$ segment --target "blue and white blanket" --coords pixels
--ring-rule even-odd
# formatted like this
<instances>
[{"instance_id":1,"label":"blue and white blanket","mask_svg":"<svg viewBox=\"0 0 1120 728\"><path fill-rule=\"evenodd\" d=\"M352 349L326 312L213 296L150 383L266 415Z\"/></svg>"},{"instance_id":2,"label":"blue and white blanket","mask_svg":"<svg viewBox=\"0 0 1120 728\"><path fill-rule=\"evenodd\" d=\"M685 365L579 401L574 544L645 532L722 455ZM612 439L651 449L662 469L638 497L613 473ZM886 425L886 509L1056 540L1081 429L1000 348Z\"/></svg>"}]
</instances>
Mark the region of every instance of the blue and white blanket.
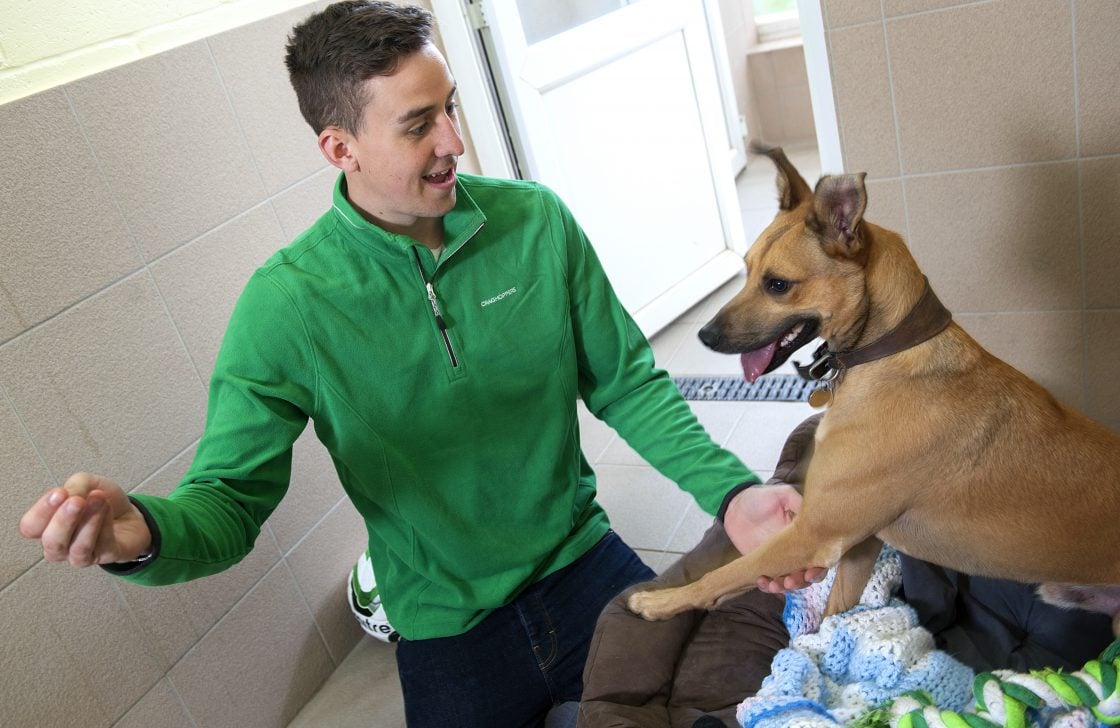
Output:
<instances>
[{"instance_id":1,"label":"blue and white blanket","mask_svg":"<svg viewBox=\"0 0 1120 728\"><path fill-rule=\"evenodd\" d=\"M901 584L901 562L896 550L884 547L858 605L848 612L821 619L835 570L831 571L825 581L788 595L783 617L791 637L790 646L776 654L770 674L756 695L739 704L736 717L743 728L832 728L857 722L862 726L887 725L898 728L954 728L959 726L1079 728L1120 724L1120 639L1080 670L1071 673L1047 669L1023 673L1002 670L975 676L971 669L935 647L931 633L919 626L916 612L894 595Z\"/></svg>"},{"instance_id":2,"label":"blue and white blanket","mask_svg":"<svg viewBox=\"0 0 1120 728\"><path fill-rule=\"evenodd\" d=\"M939 705L957 710L972 701L973 670L934 647L933 637L919 625L915 611L894 595L901 583L901 563L897 551L884 547L858 606L847 612L822 619L823 610L836 570L832 570L824 581L788 595L783 617L791 637L790 646L774 656L772 671L756 695L744 701L737 709L737 719L744 728L813 728L842 726L894 697L911 690L926 690Z\"/></svg>"}]
</instances>

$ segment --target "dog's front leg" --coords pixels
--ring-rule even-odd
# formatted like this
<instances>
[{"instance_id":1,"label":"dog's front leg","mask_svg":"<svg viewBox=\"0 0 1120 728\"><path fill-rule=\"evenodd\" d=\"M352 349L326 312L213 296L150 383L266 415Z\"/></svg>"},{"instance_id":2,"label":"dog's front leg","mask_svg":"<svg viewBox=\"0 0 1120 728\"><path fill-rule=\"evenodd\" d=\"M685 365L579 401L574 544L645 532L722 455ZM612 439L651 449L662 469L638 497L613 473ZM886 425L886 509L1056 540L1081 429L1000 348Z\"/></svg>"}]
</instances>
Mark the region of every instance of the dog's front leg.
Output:
<instances>
[{"instance_id":1,"label":"dog's front leg","mask_svg":"<svg viewBox=\"0 0 1120 728\"><path fill-rule=\"evenodd\" d=\"M627 605L630 610L649 620L663 620L690 609L712 609L719 601L754 588L758 578L765 575L776 576L790 573L814 565L831 565L837 562L843 550L840 539L814 539L812 526L799 517L756 549L684 586L657 590L636 592L629 597Z\"/></svg>"},{"instance_id":2,"label":"dog's front leg","mask_svg":"<svg viewBox=\"0 0 1120 728\"><path fill-rule=\"evenodd\" d=\"M882 541L876 537L872 536L845 552L838 563L835 576L823 616L830 616L848 611L858 603L866 586L883 545Z\"/></svg>"}]
</instances>

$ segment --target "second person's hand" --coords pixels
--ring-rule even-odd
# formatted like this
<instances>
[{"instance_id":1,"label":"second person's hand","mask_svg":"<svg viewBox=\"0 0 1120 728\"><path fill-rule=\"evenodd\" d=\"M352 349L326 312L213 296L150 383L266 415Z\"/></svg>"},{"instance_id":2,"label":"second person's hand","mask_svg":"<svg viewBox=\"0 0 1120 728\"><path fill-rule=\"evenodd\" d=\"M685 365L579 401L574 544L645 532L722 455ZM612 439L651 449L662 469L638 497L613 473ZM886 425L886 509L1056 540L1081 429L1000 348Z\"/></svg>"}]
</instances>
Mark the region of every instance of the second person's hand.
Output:
<instances>
[{"instance_id":1,"label":"second person's hand","mask_svg":"<svg viewBox=\"0 0 1120 728\"><path fill-rule=\"evenodd\" d=\"M801 495L789 484L754 485L738 493L731 501L724 515L724 527L731 541L741 553L749 553L789 524L796 515L801 505ZM788 574L763 576L758 579L756 585L760 590L772 593L781 593L803 588L824 578L828 569L814 566Z\"/></svg>"}]
</instances>

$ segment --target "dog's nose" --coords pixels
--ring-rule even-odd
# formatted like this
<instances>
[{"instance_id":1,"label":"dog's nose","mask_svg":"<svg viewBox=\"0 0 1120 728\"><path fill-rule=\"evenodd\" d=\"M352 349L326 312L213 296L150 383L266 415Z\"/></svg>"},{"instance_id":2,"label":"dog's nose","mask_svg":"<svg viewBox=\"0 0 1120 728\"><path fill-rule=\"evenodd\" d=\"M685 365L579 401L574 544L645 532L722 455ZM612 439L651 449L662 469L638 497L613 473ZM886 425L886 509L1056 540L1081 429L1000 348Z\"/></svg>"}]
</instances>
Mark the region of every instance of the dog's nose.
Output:
<instances>
[{"instance_id":1,"label":"dog's nose","mask_svg":"<svg viewBox=\"0 0 1120 728\"><path fill-rule=\"evenodd\" d=\"M707 324L701 328L698 334L699 339L709 348L714 349L721 343L722 336L720 327L713 321Z\"/></svg>"}]
</instances>

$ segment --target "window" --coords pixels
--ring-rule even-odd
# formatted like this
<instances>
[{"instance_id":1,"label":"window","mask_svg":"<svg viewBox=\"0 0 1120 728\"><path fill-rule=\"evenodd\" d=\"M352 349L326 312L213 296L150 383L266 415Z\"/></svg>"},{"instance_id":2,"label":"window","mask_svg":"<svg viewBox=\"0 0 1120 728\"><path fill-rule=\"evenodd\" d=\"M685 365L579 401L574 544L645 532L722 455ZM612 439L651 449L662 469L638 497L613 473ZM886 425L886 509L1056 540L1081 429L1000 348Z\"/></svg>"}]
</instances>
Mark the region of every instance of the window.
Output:
<instances>
[{"instance_id":1,"label":"window","mask_svg":"<svg viewBox=\"0 0 1120 728\"><path fill-rule=\"evenodd\" d=\"M754 16L756 20L765 18L767 16L782 13L797 12L796 4L795 0L753 0Z\"/></svg>"},{"instance_id":2,"label":"window","mask_svg":"<svg viewBox=\"0 0 1120 728\"><path fill-rule=\"evenodd\" d=\"M753 13L758 35L758 42L761 44L796 37L800 34L800 30L796 0L753 0Z\"/></svg>"}]
</instances>

